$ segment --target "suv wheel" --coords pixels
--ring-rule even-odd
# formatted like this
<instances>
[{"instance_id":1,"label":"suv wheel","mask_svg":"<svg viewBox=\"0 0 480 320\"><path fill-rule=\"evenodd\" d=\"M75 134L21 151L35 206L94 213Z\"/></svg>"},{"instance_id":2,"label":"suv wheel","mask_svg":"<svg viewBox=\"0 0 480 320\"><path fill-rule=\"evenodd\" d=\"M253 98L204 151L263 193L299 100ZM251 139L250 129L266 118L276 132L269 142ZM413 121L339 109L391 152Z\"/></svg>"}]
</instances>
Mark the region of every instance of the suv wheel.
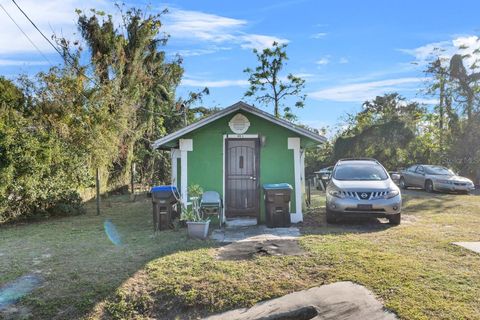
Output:
<instances>
[{"instance_id":1,"label":"suv wheel","mask_svg":"<svg viewBox=\"0 0 480 320\"><path fill-rule=\"evenodd\" d=\"M399 183L400 187L405 190L407 190L408 187L407 186L405 182L405 179L402 177L401 176Z\"/></svg>"},{"instance_id":2,"label":"suv wheel","mask_svg":"<svg viewBox=\"0 0 480 320\"><path fill-rule=\"evenodd\" d=\"M326 219L327 223L332 224L337 222L337 215L332 211L328 209L326 209Z\"/></svg>"},{"instance_id":3,"label":"suv wheel","mask_svg":"<svg viewBox=\"0 0 480 320\"><path fill-rule=\"evenodd\" d=\"M400 225L401 221L401 213L397 213L399 214L392 215L387 219L389 219L389 223L392 225Z\"/></svg>"},{"instance_id":4,"label":"suv wheel","mask_svg":"<svg viewBox=\"0 0 480 320\"><path fill-rule=\"evenodd\" d=\"M432 193L434 191L433 188L433 184L431 180L427 180L425 183L425 189L428 193Z\"/></svg>"}]
</instances>

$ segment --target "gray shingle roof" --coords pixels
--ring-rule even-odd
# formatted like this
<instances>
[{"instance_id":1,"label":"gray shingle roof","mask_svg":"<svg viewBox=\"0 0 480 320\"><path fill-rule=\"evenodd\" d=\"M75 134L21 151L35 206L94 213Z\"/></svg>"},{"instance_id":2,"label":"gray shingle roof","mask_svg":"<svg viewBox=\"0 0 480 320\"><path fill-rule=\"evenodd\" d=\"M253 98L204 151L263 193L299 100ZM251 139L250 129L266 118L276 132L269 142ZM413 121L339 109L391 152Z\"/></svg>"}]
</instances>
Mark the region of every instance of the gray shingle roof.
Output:
<instances>
[{"instance_id":1,"label":"gray shingle roof","mask_svg":"<svg viewBox=\"0 0 480 320\"><path fill-rule=\"evenodd\" d=\"M286 120L274 117L274 116L264 111L240 101L220 111L183 128L177 131L163 137L157 140L152 144L152 148L156 149L185 135L186 134L199 128L236 111L242 110L260 117L290 130L300 135L311 139L319 143L323 143L327 141L325 137L316 133L296 125Z\"/></svg>"}]
</instances>

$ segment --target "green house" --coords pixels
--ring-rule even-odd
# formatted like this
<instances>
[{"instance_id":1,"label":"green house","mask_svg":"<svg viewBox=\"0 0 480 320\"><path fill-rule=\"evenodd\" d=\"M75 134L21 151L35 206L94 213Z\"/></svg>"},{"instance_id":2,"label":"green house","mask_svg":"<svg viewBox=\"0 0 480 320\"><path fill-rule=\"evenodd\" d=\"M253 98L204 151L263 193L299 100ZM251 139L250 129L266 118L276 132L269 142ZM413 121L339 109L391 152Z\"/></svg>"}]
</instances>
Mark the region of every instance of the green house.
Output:
<instances>
[{"instance_id":1,"label":"green house","mask_svg":"<svg viewBox=\"0 0 480 320\"><path fill-rule=\"evenodd\" d=\"M242 102L239 102L214 114L164 137L154 142L152 147L170 151L172 166L172 184L176 185L184 202L188 201L187 186L197 184L205 190L216 191L222 196L224 205L223 221L239 218L254 218L259 222L264 221L265 207L262 185L273 183L288 183L293 187L290 208L292 223L303 221L302 206L304 202L305 181L304 168L304 157L306 148L318 146L326 141L324 137Z\"/></svg>"}]
</instances>

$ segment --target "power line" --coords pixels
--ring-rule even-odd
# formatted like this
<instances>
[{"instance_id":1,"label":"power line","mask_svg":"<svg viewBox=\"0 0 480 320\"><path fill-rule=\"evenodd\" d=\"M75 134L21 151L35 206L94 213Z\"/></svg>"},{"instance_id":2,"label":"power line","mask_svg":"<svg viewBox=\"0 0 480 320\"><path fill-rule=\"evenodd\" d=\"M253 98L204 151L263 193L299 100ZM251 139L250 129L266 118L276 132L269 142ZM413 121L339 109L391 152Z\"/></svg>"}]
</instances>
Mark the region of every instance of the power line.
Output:
<instances>
[{"instance_id":1,"label":"power line","mask_svg":"<svg viewBox=\"0 0 480 320\"><path fill-rule=\"evenodd\" d=\"M98 83L93 79L87 75L75 65L71 62L66 59L65 60L65 56L45 35L22 9L16 2L15 0L11 0L19 10L34 27L42 36L55 50L61 57L61 58L78 72L95 85L98 86ZM23 31L8 13L2 5L0 5L10 18L19 28L35 47L41 54L41 52L38 48L33 42ZM139 107L137 109L141 109L155 115L163 116L167 116L170 114L164 113L160 113L149 110L145 108ZM73 57L67 52L68 56L73 59ZM84 94L81 95L88 99ZM42 55L46 58L43 54Z\"/></svg>"},{"instance_id":2,"label":"power line","mask_svg":"<svg viewBox=\"0 0 480 320\"><path fill-rule=\"evenodd\" d=\"M52 64L48 58L43 53L39 48L24 31L8 12L2 4L0 2L0 6L6 14L10 19L22 33L35 48L46 61L52 66Z\"/></svg>"},{"instance_id":3,"label":"power line","mask_svg":"<svg viewBox=\"0 0 480 320\"><path fill-rule=\"evenodd\" d=\"M63 55L57 47L48 39L36 25L28 16L20 7L16 2L15 0L11 0L20 11L29 21L35 28L43 37L59 54L63 59Z\"/></svg>"},{"instance_id":4,"label":"power line","mask_svg":"<svg viewBox=\"0 0 480 320\"><path fill-rule=\"evenodd\" d=\"M83 74L88 79L96 84L94 80L90 78L85 74L78 70L76 66L75 66L70 62L65 59L65 55L66 53L72 60L73 61L75 59L70 53L67 49L65 52L65 54L60 51L58 47L53 43L51 41L37 26L30 18L21 8L16 2L17 1L13 0L12 1L19 10L28 20L34 27L42 36L54 49L62 58L79 72Z\"/></svg>"},{"instance_id":5,"label":"power line","mask_svg":"<svg viewBox=\"0 0 480 320\"><path fill-rule=\"evenodd\" d=\"M64 54L59 50L57 46L52 43L45 35L22 9L16 2L17 1L13 0L12 1L19 10L34 27L42 36L55 50L61 57L64 61L72 67L78 72L95 85L98 86L97 82L93 79L87 75L81 70L73 63L72 62L67 60ZM66 53L73 61L73 58L68 51Z\"/></svg>"}]
</instances>

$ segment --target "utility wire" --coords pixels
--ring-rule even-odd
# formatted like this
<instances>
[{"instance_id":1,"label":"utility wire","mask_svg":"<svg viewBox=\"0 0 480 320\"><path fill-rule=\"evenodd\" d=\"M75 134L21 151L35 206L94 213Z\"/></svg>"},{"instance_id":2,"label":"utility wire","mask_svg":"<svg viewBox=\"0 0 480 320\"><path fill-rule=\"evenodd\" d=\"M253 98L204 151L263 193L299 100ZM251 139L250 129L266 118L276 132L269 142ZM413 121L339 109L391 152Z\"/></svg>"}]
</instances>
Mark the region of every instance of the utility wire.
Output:
<instances>
[{"instance_id":1,"label":"utility wire","mask_svg":"<svg viewBox=\"0 0 480 320\"><path fill-rule=\"evenodd\" d=\"M58 47L53 44L42 32L36 25L21 8L16 2L15 0L11 0L20 11L29 21L35 28L43 37L60 55L63 59L63 55L61 52L58 48Z\"/></svg>"},{"instance_id":2,"label":"utility wire","mask_svg":"<svg viewBox=\"0 0 480 320\"><path fill-rule=\"evenodd\" d=\"M71 62L66 59L64 55L43 33L29 17L14 0L11 0L19 10L35 28L42 36L55 50L61 57L61 58L78 72L93 83L94 85L98 86L98 83L93 79L87 75L75 65ZM16 22L13 18L4 7L0 2L0 6L7 15L11 20L23 34L42 56L52 67L52 63L49 60L38 47ZM170 114L164 113L160 113L152 111L142 107L137 108L148 112L155 115L163 116L167 116ZM143 137L139 137L144 140L151 144L155 141L151 141L148 139ZM126 129L136 134L136 132L128 128ZM68 56L73 59L69 53L67 51ZM88 99L83 93L81 94L87 99ZM91 129L90 125L87 124ZM177 112L173 114L178 114Z\"/></svg>"},{"instance_id":3,"label":"utility wire","mask_svg":"<svg viewBox=\"0 0 480 320\"><path fill-rule=\"evenodd\" d=\"M34 27L50 45L54 48L57 53L73 67L96 85L95 81L82 72L75 66L70 62L65 59L65 55L66 53L72 60L73 62L74 58L67 49L65 53L65 54L60 51L60 49L42 32L32 20L21 8L16 2L17 1L13 0L12 1L19 10L28 20Z\"/></svg>"},{"instance_id":4,"label":"utility wire","mask_svg":"<svg viewBox=\"0 0 480 320\"><path fill-rule=\"evenodd\" d=\"M0 2L0 6L6 14L10 19L22 33L28 40L32 45L40 54L51 66L53 65L50 61L45 55L39 48L19 25L8 12L2 4Z\"/></svg>"},{"instance_id":5,"label":"utility wire","mask_svg":"<svg viewBox=\"0 0 480 320\"><path fill-rule=\"evenodd\" d=\"M93 79L87 75L81 70L73 63L67 60L65 56L55 44L46 36L45 35L30 18L25 12L17 3L15 0L11 0L19 10L33 26L42 36L54 49L66 63L67 63L83 76L90 81L95 85L98 86L98 83ZM73 59L73 57L67 52L68 56Z\"/></svg>"},{"instance_id":6,"label":"utility wire","mask_svg":"<svg viewBox=\"0 0 480 320\"><path fill-rule=\"evenodd\" d=\"M19 10L34 27L42 36L55 50L62 58L67 63L83 76L90 81L95 85L98 86L98 83L93 79L87 75L81 70L71 62L67 60L62 52L58 48L58 47L53 44L45 35L22 9L16 2L15 0L11 0ZM4 5L0 5L10 18L30 41L35 48L46 58L43 54L23 30L19 26L15 21L8 13L3 6ZM142 107L138 107L137 109L140 109L155 115L166 116L171 115L166 113L160 113L152 111ZM81 94L86 98L89 99L85 95ZM67 55L71 57L70 54Z\"/></svg>"}]
</instances>

